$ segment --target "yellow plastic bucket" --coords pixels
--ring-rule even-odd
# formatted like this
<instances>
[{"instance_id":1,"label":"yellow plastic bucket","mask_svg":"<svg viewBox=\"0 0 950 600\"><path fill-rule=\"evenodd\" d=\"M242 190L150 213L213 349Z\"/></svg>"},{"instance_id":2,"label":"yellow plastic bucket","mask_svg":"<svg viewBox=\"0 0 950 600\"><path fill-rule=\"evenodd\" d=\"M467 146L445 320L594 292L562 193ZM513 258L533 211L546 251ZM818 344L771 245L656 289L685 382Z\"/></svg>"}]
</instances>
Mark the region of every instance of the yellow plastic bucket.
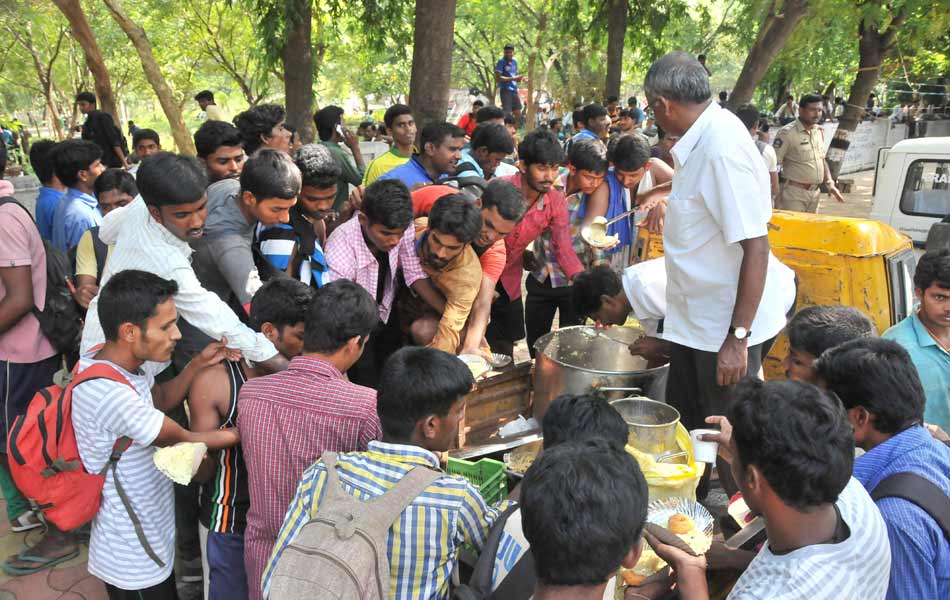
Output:
<instances>
[{"instance_id":1,"label":"yellow plastic bucket","mask_svg":"<svg viewBox=\"0 0 950 600\"><path fill-rule=\"evenodd\" d=\"M685 427L679 422L676 433L676 444L679 449L688 452L688 464L674 463L657 463L652 456L627 445L626 449L637 461L647 481L650 501L672 497L684 497L692 500L696 499L696 490L706 467L705 463L697 463L694 459L691 441L689 434Z\"/></svg>"}]
</instances>

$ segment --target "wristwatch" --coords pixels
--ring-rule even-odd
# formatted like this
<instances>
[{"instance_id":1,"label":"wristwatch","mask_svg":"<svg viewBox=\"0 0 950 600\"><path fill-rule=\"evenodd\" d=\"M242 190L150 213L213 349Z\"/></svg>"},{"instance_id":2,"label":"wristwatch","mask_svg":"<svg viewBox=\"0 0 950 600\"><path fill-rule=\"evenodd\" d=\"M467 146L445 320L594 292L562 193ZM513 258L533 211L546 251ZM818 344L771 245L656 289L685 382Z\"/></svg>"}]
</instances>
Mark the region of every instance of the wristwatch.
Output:
<instances>
[{"instance_id":1,"label":"wristwatch","mask_svg":"<svg viewBox=\"0 0 950 600\"><path fill-rule=\"evenodd\" d=\"M751 335L751 331L745 327L741 327L729 326L729 334L733 336L739 340L745 340Z\"/></svg>"}]
</instances>

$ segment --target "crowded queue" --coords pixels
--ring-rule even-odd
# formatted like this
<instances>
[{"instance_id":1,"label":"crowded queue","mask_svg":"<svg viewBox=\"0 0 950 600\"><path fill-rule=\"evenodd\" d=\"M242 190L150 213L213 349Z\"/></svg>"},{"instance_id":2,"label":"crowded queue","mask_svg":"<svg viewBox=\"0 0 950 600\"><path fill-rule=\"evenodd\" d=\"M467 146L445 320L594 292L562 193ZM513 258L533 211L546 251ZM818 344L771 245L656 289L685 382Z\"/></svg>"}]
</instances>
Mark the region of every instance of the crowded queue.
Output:
<instances>
[{"instance_id":1,"label":"crowded queue","mask_svg":"<svg viewBox=\"0 0 950 600\"><path fill-rule=\"evenodd\" d=\"M213 94L198 94L209 119L194 133L197 159L164 151L154 130L136 132L134 176L115 141L35 142L29 159L42 185L34 215L13 201L0 201L0 383L5 399L1 485L12 531L44 530L38 542L2 563L8 575L30 575L77 557L84 534L89 537L88 571L104 583L109 598L176 599L178 582L201 582L209 599L334 597L447 598L458 592L461 548L482 551L492 588L464 597L614 598L618 569L634 567L647 544L672 569L626 588L626 598L710 598L708 571L738 572L729 598L950 598L950 362L950 249L922 255L912 278L919 308L880 336L866 315L844 305L796 309L797 277L769 249L768 228L778 191L776 157L756 145L753 106L732 113L712 100L706 67L682 51L658 59L643 81L647 109L672 144L661 158L640 131L644 111L592 104L574 112L570 139L544 128L515 141L507 127L518 97L514 48L507 47L495 75L507 87L506 111L476 103L460 123L430 122L417 133L411 108L397 103L384 113L391 150L366 163L339 107L327 106L313 116L321 142L296 148L279 105L249 107L230 123L215 118ZM513 357L522 338L533 358L537 341L555 326L593 323L605 328L636 320L646 333L628 349L654 366L670 363L665 395L688 429L716 426L718 484L765 519L766 540L750 550L718 543L698 557L645 530L649 488L637 462L626 450L628 425L598 392L559 396L542 416L543 450L511 498L489 505L471 481L442 472L444 454L455 447L475 378L458 356ZM105 474L90 531L67 526L21 484L34 395L52 385L58 370L73 372L73 384L57 378L79 466L50 469ZM188 485L174 485L153 463L155 448L201 443L207 450ZM789 339L785 381L762 381L762 361L783 331ZM638 262L640 229L663 235L664 257ZM811 130L805 119L776 138L777 163L793 160L789 136ZM92 93L76 97L91 121L102 121ZM713 481L711 467L699 482L696 497L704 500ZM591 225L606 221L607 244L591 239Z\"/></svg>"}]
</instances>

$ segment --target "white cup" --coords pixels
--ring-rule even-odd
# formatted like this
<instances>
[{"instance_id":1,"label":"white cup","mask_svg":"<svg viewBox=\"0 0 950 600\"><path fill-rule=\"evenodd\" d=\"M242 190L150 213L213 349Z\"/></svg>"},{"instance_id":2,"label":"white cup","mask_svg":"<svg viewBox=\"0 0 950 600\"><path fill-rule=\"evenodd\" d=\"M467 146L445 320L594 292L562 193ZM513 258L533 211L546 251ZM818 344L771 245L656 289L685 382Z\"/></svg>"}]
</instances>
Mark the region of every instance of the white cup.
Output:
<instances>
[{"instance_id":1,"label":"white cup","mask_svg":"<svg viewBox=\"0 0 950 600\"><path fill-rule=\"evenodd\" d=\"M715 463L717 457L718 443L700 439L700 436L711 434L717 434L721 431L714 429L696 429L689 432L693 448L694 460L698 462L709 463Z\"/></svg>"}]
</instances>

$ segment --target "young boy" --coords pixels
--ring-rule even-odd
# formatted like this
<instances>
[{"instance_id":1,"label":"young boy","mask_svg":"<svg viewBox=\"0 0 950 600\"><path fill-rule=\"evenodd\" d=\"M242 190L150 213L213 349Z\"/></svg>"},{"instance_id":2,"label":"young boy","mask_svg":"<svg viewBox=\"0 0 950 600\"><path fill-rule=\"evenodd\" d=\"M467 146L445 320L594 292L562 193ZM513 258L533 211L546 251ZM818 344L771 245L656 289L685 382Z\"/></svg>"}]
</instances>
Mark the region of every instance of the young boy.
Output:
<instances>
[{"instance_id":1,"label":"young boy","mask_svg":"<svg viewBox=\"0 0 950 600\"><path fill-rule=\"evenodd\" d=\"M92 298L97 294L100 281L111 247L104 243L99 236L99 226L94 226L84 233L75 249L75 277L74 282L76 290L74 297L83 308L87 308ZM139 193L133 176L123 169L110 168L97 178L94 187L100 213L105 217L108 213L131 203Z\"/></svg>"},{"instance_id":2,"label":"young boy","mask_svg":"<svg viewBox=\"0 0 950 600\"><path fill-rule=\"evenodd\" d=\"M350 373L351 380L369 387L375 387L382 364L398 345L398 322L394 321L390 324L390 315L398 285L397 271L401 269L405 284L418 294L432 307L439 307L444 300L427 278L415 249L412 200L407 186L397 179L380 179L365 189L361 210L333 231L328 240L326 250L330 280L348 279L361 285L377 302L381 327L370 339L360 361Z\"/></svg>"},{"instance_id":3,"label":"young boy","mask_svg":"<svg viewBox=\"0 0 950 600\"><path fill-rule=\"evenodd\" d=\"M853 339L872 337L876 335L875 327L868 317L853 307L843 306L811 306L798 311L786 327L789 343L789 352L783 362L787 378L816 384L817 380L813 364L826 350Z\"/></svg>"},{"instance_id":4,"label":"young boy","mask_svg":"<svg viewBox=\"0 0 950 600\"><path fill-rule=\"evenodd\" d=\"M647 514L648 492L646 482L634 458L622 449L599 440L564 444L543 453L526 473L522 486L521 498L524 533L531 546L537 578L533 599L569 598L576 600L598 600L615 597L604 592L620 566L634 568L642 550L641 537Z\"/></svg>"},{"instance_id":5,"label":"young boy","mask_svg":"<svg viewBox=\"0 0 950 600\"><path fill-rule=\"evenodd\" d=\"M525 262L531 264L530 276L526 278L525 325L529 351L534 357L534 341L551 330L554 317L557 312L560 327L581 324L583 317L575 312L571 300L571 287L570 282L559 262L550 230L545 230L534 242L531 250L525 250ZM605 263L604 252L588 245L581 237L581 230L597 216L603 216L606 211L606 201L598 205L592 201L592 194L602 186L608 167L605 145L596 140L582 139L572 144L568 154L569 170L554 186L565 194L572 242L578 258L585 268Z\"/></svg>"},{"instance_id":6,"label":"young boy","mask_svg":"<svg viewBox=\"0 0 950 600\"><path fill-rule=\"evenodd\" d=\"M240 131L232 124L215 120L208 120L203 123L194 134L194 140L198 157L202 162L207 170L209 182L214 183L222 179L237 179L240 175L246 157Z\"/></svg>"},{"instance_id":7,"label":"young boy","mask_svg":"<svg viewBox=\"0 0 950 600\"><path fill-rule=\"evenodd\" d=\"M247 470L250 505L247 512L244 539L244 558L250 600L259 600L261 577L301 475L324 451L345 452L363 450L380 435L375 391L348 381L346 374L362 353L369 337L379 321L377 305L364 289L351 280L332 281L316 291L307 311L302 355L294 357L285 371L271 376L250 379L241 388L238 404L238 423L242 438L242 451Z\"/></svg>"},{"instance_id":8,"label":"young boy","mask_svg":"<svg viewBox=\"0 0 950 600\"><path fill-rule=\"evenodd\" d=\"M142 271L128 270L113 275L98 296L98 313L107 340L101 348L83 356L78 365L79 372L97 363L111 366L134 387L107 379L89 380L73 390L73 420L78 448L85 468L92 473L100 472L110 459L116 439L128 436L133 442L117 462L115 477L106 477L101 507L93 522L88 561L89 572L103 581L110 600L177 599L173 570L175 541L173 485L153 464L154 447L166 447L182 442L202 442L212 450L234 446L240 440L234 427L200 434L183 429L163 413L181 403L198 372L226 358L224 341L211 344L197 356L177 378L156 387L154 370L143 366L168 361L179 338L174 297L178 289L177 283ZM114 481L120 481L124 495L140 523L143 536L140 540Z\"/></svg>"},{"instance_id":9,"label":"young boy","mask_svg":"<svg viewBox=\"0 0 950 600\"><path fill-rule=\"evenodd\" d=\"M465 398L475 383L469 369L456 357L431 348L403 348L388 360L382 374L377 406L383 433L382 441L370 442L368 451L340 454L336 469L345 491L366 500L379 496L391 488L416 466L439 470L439 460L435 452L444 452L453 446L464 411ZM487 506L476 488L468 480L444 474L424 490L392 525L387 551L390 567L390 587L398 598L448 598L451 575L461 544L466 543L480 549L498 512ZM317 513L327 477L325 464L319 460L303 473L262 579L263 596L268 598L275 566L288 545L293 542L302 527Z\"/></svg>"},{"instance_id":10,"label":"young boy","mask_svg":"<svg viewBox=\"0 0 950 600\"><path fill-rule=\"evenodd\" d=\"M749 377L736 386L727 419L712 416L709 421L719 423L724 433L714 436L722 458L731 463L732 474L751 511L764 517L768 540L734 586L729 598L736 600L767 598L776 600L860 598L870 600L883 600L887 591L891 560L886 525L879 511L863 486L851 476L854 459L853 431L841 402L812 385L797 381L763 382ZM672 566L682 600L708 600L705 556L696 557L665 544L648 534L644 535L659 556Z\"/></svg>"},{"instance_id":11,"label":"young boy","mask_svg":"<svg viewBox=\"0 0 950 600\"><path fill-rule=\"evenodd\" d=\"M31 165L41 184L39 194L36 201L35 216L41 237L46 240L51 241L54 215L56 209L64 197L66 189L56 176L51 159L51 152L57 143L44 139L31 143L29 156Z\"/></svg>"},{"instance_id":12,"label":"young boy","mask_svg":"<svg viewBox=\"0 0 950 600\"><path fill-rule=\"evenodd\" d=\"M62 184L68 188L64 197L57 207L54 214L51 241L54 247L65 253L78 244L83 233L91 227L101 224L101 215L97 209L97 201L94 195L94 184L96 179L106 168L101 161L101 152L96 144L82 140L68 140L56 145L51 154L54 171Z\"/></svg>"},{"instance_id":13,"label":"young boy","mask_svg":"<svg viewBox=\"0 0 950 600\"><path fill-rule=\"evenodd\" d=\"M854 433L854 444L866 452L854 462L854 477L873 495L892 475L917 476L916 485L902 484L904 493L929 482L935 497L944 496L944 517L950 514L950 447L933 439L923 425L925 396L917 370L906 350L894 341L877 338L863 338L846 342L823 353L814 366L822 385L836 394L846 408ZM939 513L929 511L905 496L887 494L874 500L887 526L892 559L887 600L898 600L908 598L950 598L950 543L938 522Z\"/></svg>"},{"instance_id":14,"label":"young boy","mask_svg":"<svg viewBox=\"0 0 950 600\"><path fill-rule=\"evenodd\" d=\"M458 351L462 334L481 283L482 272L478 256L472 248L472 243L482 230L481 209L459 193L441 197L435 202L428 216L416 220L417 239L416 250L425 272L446 299L442 312L429 308L423 300L414 298L404 287L399 294L399 311L403 328L408 330L414 344L432 347L453 354Z\"/></svg>"},{"instance_id":15,"label":"young boy","mask_svg":"<svg viewBox=\"0 0 950 600\"><path fill-rule=\"evenodd\" d=\"M493 351L512 356L514 343L525 335L525 313L521 294L523 275L526 265L530 271L534 267L525 250L546 230L550 230L552 250L560 267L569 281L584 269L573 247L568 211L563 193L553 187L565 153L556 137L548 131L536 131L528 134L519 145L520 173L503 179L521 189L525 215L505 239L506 251L506 265L497 287L498 299L493 303L490 322L486 335Z\"/></svg>"},{"instance_id":16,"label":"young boy","mask_svg":"<svg viewBox=\"0 0 950 600\"><path fill-rule=\"evenodd\" d=\"M581 443L593 440L598 440L614 449L623 452L629 436L628 427L618 412L606 402L603 396L594 393L581 395L561 395L553 401L545 414L542 422L544 445L542 456L563 443ZM493 591L498 590L511 574L520 572L522 577L530 576L533 580L517 582L517 589L528 589L533 587L534 573L526 573L517 567L531 549L524 533L523 509L511 513L506 521L494 561L493 582ZM609 597L613 599L613 586L609 586Z\"/></svg>"},{"instance_id":17,"label":"young boy","mask_svg":"<svg viewBox=\"0 0 950 600\"><path fill-rule=\"evenodd\" d=\"M244 553L244 533L247 511L250 504L246 467L241 445L212 454L204 463L196 478L204 482L201 490L199 514L205 570L205 597L213 599L248 598ZM269 282L260 288L251 301L250 323L254 330L262 332L288 361L302 352L305 320L308 306L313 294L313 289L293 279L281 278ZM244 360L224 362L204 370L195 379L189 391L190 425L194 432L215 431L222 427L236 427L238 419L238 395L245 382L258 376L257 371Z\"/></svg>"},{"instance_id":18,"label":"young boy","mask_svg":"<svg viewBox=\"0 0 950 600\"><path fill-rule=\"evenodd\" d=\"M161 147L160 138L157 132L151 129L138 129L133 136L133 150L139 161L128 171L133 175L136 173L142 161L151 156L161 151Z\"/></svg>"},{"instance_id":19,"label":"young boy","mask_svg":"<svg viewBox=\"0 0 950 600\"><path fill-rule=\"evenodd\" d=\"M882 337L896 341L907 349L920 375L926 396L925 418L928 423L933 423L946 430L950 430L950 249L930 250L919 259L914 276L914 286L919 305L915 312L885 332Z\"/></svg>"},{"instance_id":20,"label":"young boy","mask_svg":"<svg viewBox=\"0 0 950 600\"><path fill-rule=\"evenodd\" d=\"M294 162L300 170L302 183L298 201L290 211L288 223L280 223L274 226L258 228L257 237L261 252L268 262L290 276L316 288L320 287L329 281L329 269L323 248L326 242L328 224L335 222L339 218L332 209L342 168L327 148L318 144L306 144L294 154Z\"/></svg>"}]
</instances>

